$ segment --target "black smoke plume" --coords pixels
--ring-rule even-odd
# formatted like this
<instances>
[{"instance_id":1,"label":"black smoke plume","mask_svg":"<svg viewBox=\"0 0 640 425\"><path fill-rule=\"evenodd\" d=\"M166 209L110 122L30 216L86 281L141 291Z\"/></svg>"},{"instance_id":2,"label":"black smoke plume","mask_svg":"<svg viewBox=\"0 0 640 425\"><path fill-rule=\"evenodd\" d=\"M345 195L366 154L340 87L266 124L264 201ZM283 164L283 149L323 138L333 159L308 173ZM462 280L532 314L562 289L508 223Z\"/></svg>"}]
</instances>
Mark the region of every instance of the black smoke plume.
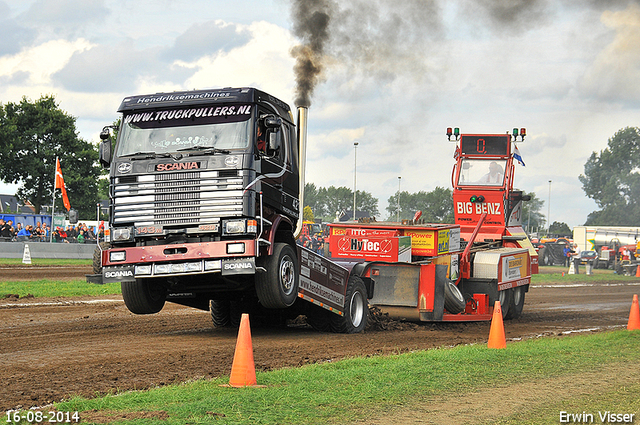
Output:
<instances>
[{"instance_id":1,"label":"black smoke plume","mask_svg":"<svg viewBox=\"0 0 640 425\"><path fill-rule=\"evenodd\" d=\"M325 45L329 39L329 24L334 4L328 0L293 0L292 16L294 20L293 31L296 36L303 43L292 48L292 54L296 61L294 69L296 80L296 106L310 106L312 94L321 77L324 68L323 59Z\"/></svg>"}]
</instances>

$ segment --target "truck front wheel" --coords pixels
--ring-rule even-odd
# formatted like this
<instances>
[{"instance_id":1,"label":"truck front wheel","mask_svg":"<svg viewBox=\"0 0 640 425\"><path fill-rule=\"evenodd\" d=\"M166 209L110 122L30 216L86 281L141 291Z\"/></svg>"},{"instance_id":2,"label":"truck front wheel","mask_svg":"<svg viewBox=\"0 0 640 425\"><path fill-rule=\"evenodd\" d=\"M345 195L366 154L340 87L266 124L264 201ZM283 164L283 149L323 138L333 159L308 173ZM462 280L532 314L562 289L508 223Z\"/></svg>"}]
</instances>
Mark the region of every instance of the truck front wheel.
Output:
<instances>
[{"instance_id":1,"label":"truck front wheel","mask_svg":"<svg viewBox=\"0 0 640 425\"><path fill-rule=\"evenodd\" d=\"M331 329L337 333L357 333L363 331L367 324L369 311L368 304L367 291L362 279L358 276L351 276L349 279L345 297L345 303L343 315L331 314L330 318L331 322Z\"/></svg>"},{"instance_id":2,"label":"truck front wheel","mask_svg":"<svg viewBox=\"0 0 640 425\"><path fill-rule=\"evenodd\" d=\"M152 279L136 279L135 281L121 282L121 289L124 302L128 309L135 314L153 314L161 311L164 306L166 298L166 289Z\"/></svg>"},{"instance_id":3,"label":"truck front wheel","mask_svg":"<svg viewBox=\"0 0 640 425\"><path fill-rule=\"evenodd\" d=\"M267 271L256 275L256 291L260 302L264 308L278 309L290 307L297 300L299 278L298 273L298 262L296 254L294 250L289 244L283 243L275 243L272 255L261 259L260 264Z\"/></svg>"}]
</instances>

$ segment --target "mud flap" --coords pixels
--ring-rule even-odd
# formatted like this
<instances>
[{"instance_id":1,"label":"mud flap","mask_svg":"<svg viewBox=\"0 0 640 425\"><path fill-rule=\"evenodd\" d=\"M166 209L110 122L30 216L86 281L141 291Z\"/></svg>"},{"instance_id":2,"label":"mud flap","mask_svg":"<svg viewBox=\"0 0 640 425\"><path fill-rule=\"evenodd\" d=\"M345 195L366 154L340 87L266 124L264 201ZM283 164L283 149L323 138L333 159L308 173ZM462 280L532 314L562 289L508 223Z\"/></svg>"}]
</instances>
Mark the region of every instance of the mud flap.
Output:
<instances>
[{"instance_id":1,"label":"mud flap","mask_svg":"<svg viewBox=\"0 0 640 425\"><path fill-rule=\"evenodd\" d=\"M105 283L134 282L135 281L134 272L134 266L119 266L117 267L104 267L102 273L102 282Z\"/></svg>"}]
</instances>

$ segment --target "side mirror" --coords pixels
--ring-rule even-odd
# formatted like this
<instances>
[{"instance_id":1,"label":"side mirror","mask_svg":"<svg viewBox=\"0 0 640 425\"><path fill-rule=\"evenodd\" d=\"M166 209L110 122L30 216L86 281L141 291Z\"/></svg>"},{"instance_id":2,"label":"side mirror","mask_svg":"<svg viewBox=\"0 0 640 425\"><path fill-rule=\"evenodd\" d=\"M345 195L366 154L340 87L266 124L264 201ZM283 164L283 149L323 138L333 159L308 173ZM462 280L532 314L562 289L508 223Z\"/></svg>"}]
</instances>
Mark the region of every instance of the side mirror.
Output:
<instances>
[{"instance_id":1,"label":"side mirror","mask_svg":"<svg viewBox=\"0 0 640 425\"><path fill-rule=\"evenodd\" d=\"M282 124L282 119L273 115L268 115L264 117L264 125L269 129L275 129L279 128Z\"/></svg>"},{"instance_id":2,"label":"side mirror","mask_svg":"<svg viewBox=\"0 0 640 425\"><path fill-rule=\"evenodd\" d=\"M278 130L272 130L267 134L269 135L268 142L268 147L270 151L275 151L280 148L281 132Z\"/></svg>"},{"instance_id":3,"label":"side mirror","mask_svg":"<svg viewBox=\"0 0 640 425\"><path fill-rule=\"evenodd\" d=\"M105 140L109 139L111 134L110 133L110 128L111 127L107 126L105 127L104 127L100 134L100 139L104 141Z\"/></svg>"},{"instance_id":4,"label":"side mirror","mask_svg":"<svg viewBox=\"0 0 640 425\"><path fill-rule=\"evenodd\" d=\"M104 168L109 168L111 163L112 155L111 142L110 137L111 135L110 130L110 126L105 126L100 134L101 142L99 146L99 161Z\"/></svg>"},{"instance_id":5,"label":"side mirror","mask_svg":"<svg viewBox=\"0 0 640 425\"><path fill-rule=\"evenodd\" d=\"M110 166L112 154L111 149L111 141L107 139L102 141L99 146L99 160L101 164L104 168L109 168Z\"/></svg>"}]
</instances>

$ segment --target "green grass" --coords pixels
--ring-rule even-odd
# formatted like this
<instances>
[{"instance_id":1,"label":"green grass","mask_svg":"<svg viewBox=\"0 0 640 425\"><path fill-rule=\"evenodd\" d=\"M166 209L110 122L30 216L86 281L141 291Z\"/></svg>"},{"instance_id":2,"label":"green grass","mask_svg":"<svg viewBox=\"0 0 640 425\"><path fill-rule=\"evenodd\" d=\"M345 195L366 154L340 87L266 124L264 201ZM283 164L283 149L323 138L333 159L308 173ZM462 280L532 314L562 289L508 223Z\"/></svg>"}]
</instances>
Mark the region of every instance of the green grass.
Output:
<instances>
[{"instance_id":1,"label":"green grass","mask_svg":"<svg viewBox=\"0 0 640 425\"><path fill-rule=\"evenodd\" d=\"M81 266L85 265L90 266L92 265L92 259L54 259L32 258L32 266L66 266L64 265L73 266ZM16 258L9 259L5 258L0 258L0 266L5 265L21 265L27 267L30 265L22 264L22 259Z\"/></svg>"},{"instance_id":2,"label":"green grass","mask_svg":"<svg viewBox=\"0 0 640 425\"><path fill-rule=\"evenodd\" d=\"M43 280L23 281L0 281L0 298L8 294L15 294L24 297L31 295L35 297L63 297L86 296L96 296L121 293L119 283L111 283L102 285L87 283L85 279L73 279L63 281L44 279Z\"/></svg>"},{"instance_id":3,"label":"green grass","mask_svg":"<svg viewBox=\"0 0 640 425\"><path fill-rule=\"evenodd\" d=\"M137 391L91 399L75 398L55 405L59 411L90 411L127 413L165 411L169 417L123 420L121 424L202 424L214 422L220 424L317 424L350 422L372 417L388 417L387 412L396 408L427 407L430 398L454 395L459 398L466 394L498 386L502 387L564 376L571 377L612 364L625 368L637 366L640 332L617 331L584 336L540 339L511 343L503 350L492 350L483 345L475 345L415 352L401 355L360 358L261 373L257 374L258 382L265 388L221 388L229 379L202 380L145 391ZM526 416L528 424L532 418L544 423L558 423L558 412L576 406L577 411L619 410L632 413L640 410L637 394L638 384L633 382L629 388L615 388L602 396L594 382L593 397L571 399L558 404L554 393L531 414L545 416ZM514 415L499 423L522 423L523 418Z\"/></svg>"},{"instance_id":4,"label":"green grass","mask_svg":"<svg viewBox=\"0 0 640 425\"><path fill-rule=\"evenodd\" d=\"M613 270L603 269L594 269L592 275L586 275L584 266L579 268L580 274L567 274L567 267L557 266L546 266L540 268L541 273L532 275L532 285L554 283L559 284L564 283L587 282L603 282L607 281L622 282L637 282L640 278L633 276L628 276L615 274ZM565 275L561 275L564 271Z\"/></svg>"}]
</instances>

